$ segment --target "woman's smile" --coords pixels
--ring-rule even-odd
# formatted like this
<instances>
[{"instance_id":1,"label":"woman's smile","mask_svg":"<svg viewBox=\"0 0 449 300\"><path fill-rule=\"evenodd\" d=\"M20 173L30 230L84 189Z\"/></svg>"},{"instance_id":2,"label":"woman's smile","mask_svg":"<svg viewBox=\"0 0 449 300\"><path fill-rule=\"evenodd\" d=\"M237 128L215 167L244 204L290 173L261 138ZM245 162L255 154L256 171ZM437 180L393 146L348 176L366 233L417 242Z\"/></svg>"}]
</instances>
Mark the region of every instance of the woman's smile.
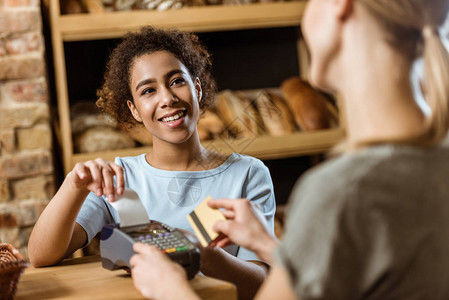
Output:
<instances>
[{"instance_id":1,"label":"woman's smile","mask_svg":"<svg viewBox=\"0 0 449 300\"><path fill-rule=\"evenodd\" d=\"M178 110L172 113L165 114L163 117L157 120L161 122L166 126L171 128L175 128L183 124L187 111L186 109L181 109L183 110Z\"/></svg>"}]
</instances>

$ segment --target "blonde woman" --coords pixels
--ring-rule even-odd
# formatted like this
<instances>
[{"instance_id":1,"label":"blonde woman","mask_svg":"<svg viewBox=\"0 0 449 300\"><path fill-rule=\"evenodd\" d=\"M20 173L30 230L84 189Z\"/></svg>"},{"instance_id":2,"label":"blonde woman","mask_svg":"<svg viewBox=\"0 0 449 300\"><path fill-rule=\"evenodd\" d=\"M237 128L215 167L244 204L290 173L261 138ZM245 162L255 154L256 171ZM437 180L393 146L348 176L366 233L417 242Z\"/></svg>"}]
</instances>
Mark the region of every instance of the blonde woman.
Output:
<instances>
[{"instance_id":1,"label":"blonde woman","mask_svg":"<svg viewBox=\"0 0 449 300\"><path fill-rule=\"evenodd\" d=\"M226 209L228 220L217 223L214 228L229 236L217 246L232 241L252 250L261 257L270 257L276 262L256 298L269 299L449 299L449 150L440 144L449 128L449 56L444 47L438 32L448 13L449 0L310 0L303 21L304 36L311 52L311 81L317 88L343 94L347 133L344 154L328 161L304 176L292 192L285 236L279 246L263 229L252 214L248 200L215 200L208 203L213 207ZM135 249L141 253L133 258L135 283L144 295L159 299L170 298L170 292L143 272L145 266L158 260L158 273L180 274L161 254L139 243ZM414 99L410 78L412 64L420 55L424 61L422 88L428 109L424 110ZM173 281L166 281L167 286L173 285Z\"/></svg>"}]
</instances>

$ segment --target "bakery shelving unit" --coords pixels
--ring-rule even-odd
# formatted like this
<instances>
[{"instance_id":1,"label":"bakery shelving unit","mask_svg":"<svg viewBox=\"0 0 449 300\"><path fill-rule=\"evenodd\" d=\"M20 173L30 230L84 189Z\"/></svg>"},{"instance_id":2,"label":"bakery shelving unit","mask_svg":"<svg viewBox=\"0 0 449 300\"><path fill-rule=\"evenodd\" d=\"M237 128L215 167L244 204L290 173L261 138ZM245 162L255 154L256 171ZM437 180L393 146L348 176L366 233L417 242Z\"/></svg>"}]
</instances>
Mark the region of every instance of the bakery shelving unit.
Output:
<instances>
[{"instance_id":1,"label":"bakery shelving unit","mask_svg":"<svg viewBox=\"0 0 449 300\"><path fill-rule=\"evenodd\" d=\"M72 132L70 122L70 110L64 48L64 42L121 38L126 32L136 30L142 26L147 25L199 32L206 32L299 26L303 14L306 1L259 3L236 6L225 6L221 5L213 6L189 7L177 10L159 11L143 11L111 12L99 14L61 14L59 0L49 0L49 14L51 30L59 120L58 134L62 149L64 169L65 173L69 172L77 162L100 157L110 160L117 156L135 155L150 151L152 147L142 147L101 152L77 154L73 152ZM263 159L273 159L320 153L329 149L345 135L342 129L330 129L313 132L300 132L278 137L268 136L258 137L250 141L245 141L236 147L229 147L236 141L226 140L207 141L206 145L223 152L237 151ZM306 52L298 39L298 51L301 73L304 74Z\"/></svg>"}]
</instances>

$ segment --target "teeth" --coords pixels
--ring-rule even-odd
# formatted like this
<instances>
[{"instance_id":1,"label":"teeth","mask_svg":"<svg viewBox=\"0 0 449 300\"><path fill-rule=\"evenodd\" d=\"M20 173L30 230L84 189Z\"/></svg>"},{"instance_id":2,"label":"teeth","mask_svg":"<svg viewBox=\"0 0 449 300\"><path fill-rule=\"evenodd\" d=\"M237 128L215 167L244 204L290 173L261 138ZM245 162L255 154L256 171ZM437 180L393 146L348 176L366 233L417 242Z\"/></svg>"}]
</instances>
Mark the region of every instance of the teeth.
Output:
<instances>
[{"instance_id":1,"label":"teeth","mask_svg":"<svg viewBox=\"0 0 449 300\"><path fill-rule=\"evenodd\" d=\"M172 122L176 120L177 120L183 116L184 116L184 110L183 112L179 112L178 114L168 117L162 118L162 121L165 122Z\"/></svg>"}]
</instances>

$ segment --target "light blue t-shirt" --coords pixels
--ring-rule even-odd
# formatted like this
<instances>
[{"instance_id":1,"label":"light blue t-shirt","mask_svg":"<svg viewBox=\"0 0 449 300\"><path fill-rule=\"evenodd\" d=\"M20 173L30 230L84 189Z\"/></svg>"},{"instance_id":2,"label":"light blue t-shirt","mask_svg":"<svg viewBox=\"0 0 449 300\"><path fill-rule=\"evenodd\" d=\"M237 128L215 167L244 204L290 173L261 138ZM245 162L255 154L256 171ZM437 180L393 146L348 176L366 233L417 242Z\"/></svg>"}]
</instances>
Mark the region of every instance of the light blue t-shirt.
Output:
<instances>
[{"instance_id":1,"label":"light blue t-shirt","mask_svg":"<svg viewBox=\"0 0 449 300\"><path fill-rule=\"evenodd\" d=\"M249 156L233 153L224 163L214 169L202 171L168 171L155 168L148 164L145 158L145 154L133 157L116 157L115 162L124 168L125 186L136 191L147 212L149 219L156 220L167 224L172 227L179 228L193 232L186 216L203 200L209 195L213 198L246 198L259 205L273 234L274 228L275 200L272 181L268 168L259 160ZM83 227L87 234L89 243L105 224L119 223L118 214L112 206L102 198L90 193L87 197L81 209L76 221ZM258 260L255 254L243 248L239 248L236 256L245 260Z\"/></svg>"}]
</instances>

